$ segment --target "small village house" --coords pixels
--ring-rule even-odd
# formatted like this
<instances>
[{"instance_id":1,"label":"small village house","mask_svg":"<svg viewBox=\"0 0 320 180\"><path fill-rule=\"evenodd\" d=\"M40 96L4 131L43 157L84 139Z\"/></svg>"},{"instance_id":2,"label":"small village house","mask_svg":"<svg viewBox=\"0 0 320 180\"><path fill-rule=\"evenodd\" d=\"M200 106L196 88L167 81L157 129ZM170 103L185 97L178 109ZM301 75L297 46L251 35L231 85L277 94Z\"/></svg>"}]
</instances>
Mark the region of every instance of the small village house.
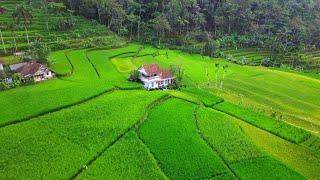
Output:
<instances>
[{"instance_id":1,"label":"small village house","mask_svg":"<svg viewBox=\"0 0 320 180\"><path fill-rule=\"evenodd\" d=\"M142 83L144 84L144 88L148 90L155 89L166 89L169 85L174 83L175 78L170 70L166 69L162 69L156 64L146 64L148 65L144 65L139 68L138 71L140 74L139 78Z\"/></svg>"},{"instance_id":2,"label":"small village house","mask_svg":"<svg viewBox=\"0 0 320 180\"><path fill-rule=\"evenodd\" d=\"M9 66L11 71L18 73L20 73L22 77L20 77L24 80L31 79L33 79L34 82L40 82L45 80L50 79L54 77L54 73L45 66L37 62L27 62L29 63L24 63L14 64Z\"/></svg>"}]
</instances>

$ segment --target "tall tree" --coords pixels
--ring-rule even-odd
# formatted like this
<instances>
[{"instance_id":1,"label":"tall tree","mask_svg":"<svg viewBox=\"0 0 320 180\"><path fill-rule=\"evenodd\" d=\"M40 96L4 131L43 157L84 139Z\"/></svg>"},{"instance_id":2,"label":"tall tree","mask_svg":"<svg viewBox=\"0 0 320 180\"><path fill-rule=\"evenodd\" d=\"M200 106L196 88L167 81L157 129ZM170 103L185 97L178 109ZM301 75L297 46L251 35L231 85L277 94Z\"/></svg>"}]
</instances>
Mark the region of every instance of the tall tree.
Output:
<instances>
[{"instance_id":1,"label":"tall tree","mask_svg":"<svg viewBox=\"0 0 320 180\"><path fill-rule=\"evenodd\" d=\"M162 39L165 35L165 33L170 31L171 29L171 27L166 17L162 14L159 15L155 18L150 21L150 23L156 32L158 40L158 44L159 46L161 45L161 41Z\"/></svg>"},{"instance_id":2,"label":"tall tree","mask_svg":"<svg viewBox=\"0 0 320 180\"><path fill-rule=\"evenodd\" d=\"M2 30L4 30L8 27L7 26L5 22L0 22L0 36L3 48L5 54L7 54L7 49L6 51L5 43L3 37Z\"/></svg>"},{"instance_id":3,"label":"tall tree","mask_svg":"<svg viewBox=\"0 0 320 180\"><path fill-rule=\"evenodd\" d=\"M23 23L23 24L27 38L27 41L29 50L30 52L30 42L29 37L28 28L32 23L32 21L33 17L32 12L30 8L24 4L22 4L17 6L15 11L12 15L12 16L17 24Z\"/></svg>"}]
</instances>

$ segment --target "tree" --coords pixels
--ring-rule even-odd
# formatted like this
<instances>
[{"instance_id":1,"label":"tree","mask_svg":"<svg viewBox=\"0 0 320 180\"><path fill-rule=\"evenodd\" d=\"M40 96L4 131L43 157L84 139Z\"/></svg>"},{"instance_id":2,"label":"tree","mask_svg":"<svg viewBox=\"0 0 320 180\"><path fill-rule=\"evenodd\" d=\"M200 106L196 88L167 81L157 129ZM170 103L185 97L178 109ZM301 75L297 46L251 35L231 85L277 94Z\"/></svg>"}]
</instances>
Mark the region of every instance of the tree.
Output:
<instances>
[{"instance_id":1,"label":"tree","mask_svg":"<svg viewBox=\"0 0 320 180\"><path fill-rule=\"evenodd\" d=\"M155 31L156 31L157 36L158 40L158 44L159 46L161 45L161 41L162 39L165 35L165 33L171 30L171 27L166 17L162 14L159 15L155 18L150 21L150 23Z\"/></svg>"},{"instance_id":2,"label":"tree","mask_svg":"<svg viewBox=\"0 0 320 180\"><path fill-rule=\"evenodd\" d=\"M15 11L12 15L12 16L17 24L20 24L22 22L26 33L28 45L28 46L30 52L30 42L29 38L28 29L27 29L32 23L32 19L33 17L32 12L30 8L24 4L22 4L17 6Z\"/></svg>"},{"instance_id":3,"label":"tree","mask_svg":"<svg viewBox=\"0 0 320 180\"><path fill-rule=\"evenodd\" d=\"M6 49L5 44L2 33L2 30L5 30L7 28L7 24L6 26L5 22L0 22L0 36L3 48L5 54L7 54L7 50Z\"/></svg>"},{"instance_id":4,"label":"tree","mask_svg":"<svg viewBox=\"0 0 320 180\"><path fill-rule=\"evenodd\" d=\"M135 70L131 72L129 78L130 81L137 82L139 81L140 73L139 71Z\"/></svg>"},{"instance_id":5,"label":"tree","mask_svg":"<svg viewBox=\"0 0 320 180\"><path fill-rule=\"evenodd\" d=\"M12 42L14 46L14 52L16 52L18 50L16 38L17 37L16 33L17 27L16 23L12 22L13 23L8 24L8 28L12 31L11 32L13 38Z\"/></svg>"},{"instance_id":6,"label":"tree","mask_svg":"<svg viewBox=\"0 0 320 180\"><path fill-rule=\"evenodd\" d=\"M183 69L181 65L177 65L175 66L171 66L170 69L175 78L174 82L174 86L173 88L177 89L181 89L183 86L183 82L184 74L185 74Z\"/></svg>"},{"instance_id":7,"label":"tree","mask_svg":"<svg viewBox=\"0 0 320 180\"><path fill-rule=\"evenodd\" d=\"M220 88L223 89L223 85L225 78L226 75L228 71L229 67L228 65L224 65L223 68L223 73L220 85Z\"/></svg>"},{"instance_id":8,"label":"tree","mask_svg":"<svg viewBox=\"0 0 320 180\"><path fill-rule=\"evenodd\" d=\"M214 65L215 77L215 83L217 89L218 87L218 78L219 74L220 64L219 63L215 63Z\"/></svg>"}]
</instances>

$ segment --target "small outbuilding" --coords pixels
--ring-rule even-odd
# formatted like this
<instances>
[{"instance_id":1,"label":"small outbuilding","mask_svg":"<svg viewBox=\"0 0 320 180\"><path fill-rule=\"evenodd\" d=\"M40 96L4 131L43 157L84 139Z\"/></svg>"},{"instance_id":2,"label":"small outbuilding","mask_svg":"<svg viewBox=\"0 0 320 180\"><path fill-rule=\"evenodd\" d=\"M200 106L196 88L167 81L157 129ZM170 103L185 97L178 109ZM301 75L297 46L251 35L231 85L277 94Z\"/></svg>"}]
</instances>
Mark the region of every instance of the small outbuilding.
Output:
<instances>
[{"instance_id":1,"label":"small outbuilding","mask_svg":"<svg viewBox=\"0 0 320 180\"><path fill-rule=\"evenodd\" d=\"M144 84L144 88L148 90L155 89L166 89L169 85L174 83L175 79L175 78L172 73L169 69L161 69L158 64L148 64L141 66L138 70L138 71L140 74L139 78L142 83Z\"/></svg>"}]
</instances>

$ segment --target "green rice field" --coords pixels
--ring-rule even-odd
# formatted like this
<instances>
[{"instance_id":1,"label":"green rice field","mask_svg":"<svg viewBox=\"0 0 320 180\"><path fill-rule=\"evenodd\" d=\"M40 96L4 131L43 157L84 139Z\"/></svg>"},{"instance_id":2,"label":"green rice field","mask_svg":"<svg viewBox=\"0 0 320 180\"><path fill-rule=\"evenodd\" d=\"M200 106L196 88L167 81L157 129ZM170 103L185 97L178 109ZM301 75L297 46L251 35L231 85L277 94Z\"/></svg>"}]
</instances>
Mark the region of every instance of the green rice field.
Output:
<instances>
[{"instance_id":1,"label":"green rice field","mask_svg":"<svg viewBox=\"0 0 320 180\"><path fill-rule=\"evenodd\" d=\"M58 36L68 42L77 39L85 39L89 36L107 39L108 44L97 48L68 48L52 51L48 58L50 68L56 73L56 78L43 82L0 91L0 179L172 179L315 179L319 179L320 165L320 79L308 75L278 68L267 68L259 66L246 66L234 63L222 58L212 58L195 54L190 54L178 50L160 49L146 44L128 43L105 28L81 17L75 16L77 20L76 30L63 33L52 34L45 37L47 44ZM177 89L146 91L141 83L127 81L130 73L143 65L157 63L162 69L180 65L184 73L181 88ZM227 49L224 53L239 59L244 57L249 61L257 63L271 55L267 51L255 49ZM34 38L36 34L45 34L45 21L42 10L36 8L33 13L38 21L30 28L30 37ZM19 51L26 48L24 31L18 31ZM0 5L12 10L19 0L0 1ZM6 47L11 48L12 33L5 30L4 35ZM20 62L20 58L10 55L3 58L9 64ZM76 34L87 30L87 26L94 27L91 35L78 37ZM319 52L307 52L305 59L318 60ZM11 17L5 13L0 19L9 21ZM50 20L58 17L51 13Z\"/></svg>"}]
</instances>

